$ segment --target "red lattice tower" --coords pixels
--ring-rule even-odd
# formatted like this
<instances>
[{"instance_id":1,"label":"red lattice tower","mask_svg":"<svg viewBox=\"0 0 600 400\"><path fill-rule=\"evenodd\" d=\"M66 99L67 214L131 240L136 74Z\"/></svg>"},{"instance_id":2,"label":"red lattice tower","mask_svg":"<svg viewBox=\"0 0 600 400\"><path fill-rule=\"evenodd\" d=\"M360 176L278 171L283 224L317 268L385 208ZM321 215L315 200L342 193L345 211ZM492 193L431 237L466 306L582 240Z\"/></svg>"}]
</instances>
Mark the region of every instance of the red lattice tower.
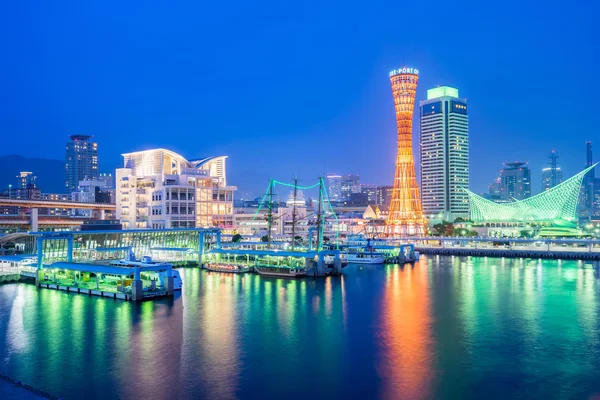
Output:
<instances>
[{"instance_id":1,"label":"red lattice tower","mask_svg":"<svg viewBox=\"0 0 600 400\"><path fill-rule=\"evenodd\" d=\"M389 72L395 106L398 136L398 150L395 175L391 202L386 227L387 236L424 235L426 224L423 214L415 172L412 148L412 126L414 106L418 79L418 70L406 67Z\"/></svg>"}]
</instances>

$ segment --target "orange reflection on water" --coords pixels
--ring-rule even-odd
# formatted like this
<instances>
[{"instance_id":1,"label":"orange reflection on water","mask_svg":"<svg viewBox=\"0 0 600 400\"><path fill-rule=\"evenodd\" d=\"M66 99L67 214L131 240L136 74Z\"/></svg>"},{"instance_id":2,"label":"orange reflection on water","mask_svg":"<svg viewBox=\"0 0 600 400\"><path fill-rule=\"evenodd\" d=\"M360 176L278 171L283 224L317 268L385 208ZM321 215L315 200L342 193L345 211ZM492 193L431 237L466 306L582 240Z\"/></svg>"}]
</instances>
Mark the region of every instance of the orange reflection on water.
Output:
<instances>
[{"instance_id":1,"label":"orange reflection on water","mask_svg":"<svg viewBox=\"0 0 600 400\"><path fill-rule=\"evenodd\" d=\"M383 299L381 346L383 350L379 371L383 378L382 397L390 399L394 398L411 399L429 397L432 374L432 364L431 321L427 261L422 261L413 267L407 266L402 268L395 266L387 266L386 287Z\"/></svg>"}]
</instances>

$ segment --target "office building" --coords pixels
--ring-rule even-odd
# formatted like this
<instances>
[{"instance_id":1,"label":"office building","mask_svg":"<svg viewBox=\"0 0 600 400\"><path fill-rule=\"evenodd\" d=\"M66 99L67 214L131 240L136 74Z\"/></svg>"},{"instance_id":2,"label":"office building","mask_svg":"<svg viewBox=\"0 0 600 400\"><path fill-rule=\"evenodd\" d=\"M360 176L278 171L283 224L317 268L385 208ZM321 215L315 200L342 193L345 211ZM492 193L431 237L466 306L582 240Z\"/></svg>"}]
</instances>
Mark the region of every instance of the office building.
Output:
<instances>
[{"instance_id":1,"label":"office building","mask_svg":"<svg viewBox=\"0 0 600 400\"><path fill-rule=\"evenodd\" d=\"M178 154L165 149L157 149L124 154L124 167L116 170L116 217L121 221L123 229L212 227L231 228L233 224L233 197L236 187L227 186L225 156L207 158L189 161Z\"/></svg>"},{"instance_id":2,"label":"office building","mask_svg":"<svg viewBox=\"0 0 600 400\"><path fill-rule=\"evenodd\" d=\"M505 163L505 168L502 169L500 175L500 198L505 201L522 200L531 197L531 172L526 162L514 162L512 163Z\"/></svg>"},{"instance_id":3,"label":"office building","mask_svg":"<svg viewBox=\"0 0 600 400\"><path fill-rule=\"evenodd\" d=\"M376 196L376 204L380 206L384 206L389 207L391 202L393 190L393 186L379 186L377 187Z\"/></svg>"},{"instance_id":4,"label":"office building","mask_svg":"<svg viewBox=\"0 0 600 400\"><path fill-rule=\"evenodd\" d=\"M18 182L18 188L22 189L35 188L36 186L36 176L34 176L32 172L28 172L24 171L19 173L19 176L17 176Z\"/></svg>"},{"instance_id":5,"label":"office building","mask_svg":"<svg viewBox=\"0 0 600 400\"><path fill-rule=\"evenodd\" d=\"M542 169L542 181L541 192L543 192L561 183L562 183L562 171L558 165L558 154L553 150L549 156L550 161L549 164L550 166Z\"/></svg>"},{"instance_id":6,"label":"office building","mask_svg":"<svg viewBox=\"0 0 600 400\"><path fill-rule=\"evenodd\" d=\"M340 175L333 173L327 175L328 185L328 193L330 201L338 202L342 200L342 178Z\"/></svg>"},{"instance_id":7,"label":"office building","mask_svg":"<svg viewBox=\"0 0 600 400\"><path fill-rule=\"evenodd\" d=\"M350 174L343 177L341 181L341 200L345 201L350 200L351 193L360 193L360 177L357 175Z\"/></svg>"},{"instance_id":8,"label":"office building","mask_svg":"<svg viewBox=\"0 0 600 400\"><path fill-rule=\"evenodd\" d=\"M403 67L390 72L390 81L394 102L397 126L397 154L392 197L386 227L386 235L391 237L407 235L425 235L426 221L424 217L417 183L412 150L412 125L414 106L419 75L419 71L414 68Z\"/></svg>"},{"instance_id":9,"label":"office building","mask_svg":"<svg viewBox=\"0 0 600 400\"><path fill-rule=\"evenodd\" d=\"M360 189L360 193L364 194L366 197L366 202L369 204L376 204L377 202L377 186L372 184L361 184Z\"/></svg>"},{"instance_id":10,"label":"office building","mask_svg":"<svg viewBox=\"0 0 600 400\"><path fill-rule=\"evenodd\" d=\"M98 178L98 147L97 143L91 141L92 136L86 135L71 135L69 140L66 145L65 167L66 169L66 192L69 194L77 190L79 182L88 179L93 180Z\"/></svg>"},{"instance_id":11,"label":"office building","mask_svg":"<svg viewBox=\"0 0 600 400\"><path fill-rule=\"evenodd\" d=\"M427 100L420 102L420 137L421 197L424 216L431 222L452 221L459 217L469 218L469 207L468 196L466 191L469 187L469 145L468 116L466 99L459 98L458 89L446 86L441 86L427 91Z\"/></svg>"}]
</instances>

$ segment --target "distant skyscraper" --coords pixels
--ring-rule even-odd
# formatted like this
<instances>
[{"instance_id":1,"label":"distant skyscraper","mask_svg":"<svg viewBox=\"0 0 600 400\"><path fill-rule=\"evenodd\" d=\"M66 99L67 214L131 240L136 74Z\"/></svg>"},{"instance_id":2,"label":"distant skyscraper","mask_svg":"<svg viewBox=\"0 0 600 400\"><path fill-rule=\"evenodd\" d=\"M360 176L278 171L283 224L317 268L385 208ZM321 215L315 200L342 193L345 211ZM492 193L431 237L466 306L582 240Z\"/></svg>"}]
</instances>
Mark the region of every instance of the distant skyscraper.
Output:
<instances>
[{"instance_id":1,"label":"distant skyscraper","mask_svg":"<svg viewBox=\"0 0 600 400\"><path fill-rule=\"evenodd\" d=\"M36 175L35 177L32 172L28 172L24 171L19 173L19 176L17 176L19 184L18 183L18 188L22 189L35 188L36 188L36 184L35 183L36 179Z\"/></svg>"},{"instance_id":2,"label":"distant skyscraper","mask_svg":"<svg viewBox=\"0 0 600 400\"><path fill-rule=\"evenodd\" d=\"M360 193L360 179L359 175L350 174L343 177L341 181L341 198L345 201L350 200L351 196L351 193Z\"/></svg>"},{"instance_id":3,"label":"distant skyscraper","mask_svg":"<svg viewBox=\"0 0 600 400\"><path fill-rule=\"evenodd\" d=\"M68 193L76 191L80 182L86 179L93 180L98 178L98 144L89 140L93 137L86 135L72 135L66 145L66 155L65 159L66 173L66 188Z\"/></svg>"},{"instance_id":4,"label":"distant skyscraper","mask_svg":"<svg viewBox=\"0 0 600 400\"><path fill-rule=\"evenodd\" d=\"M501 172L500 176L501 184L501 198L504 200L510 201L514 199L519 200L525 199L531 196L531 172L526 162L515 162L513 163L505 163L505 167Z\"/></svg>"},{"instance_id":5,"label":"distant skyscraper","mask_svg":"<svg viewBox=\"0 0 600 400\"><path fill-rule=\"evenodd\" d=\"M390 80L394 102L397 126L397 154L392 197L388 217L386 223L386 232L388 236L415 235L421 235L425 233L426 220L424 219L414 165L414 159L412 151L412 125L414 106L419 73L417 69L404 67L390 72Z\"/></svg>"},{"instance_id":6,"label":"distant skyscraper","mask_svg":"<svg viewBox=\"0 0 600 400\"><path fill-rule=\"evenodd\" d=\"M342 184L342 178L340 175L332 173L332 174L327 175L328 183L328 194L330 200L338 202L342 200L342 190L341 192Z\"/></svg>"},{"instance_id":7,"label":"distant skyscraper","mask_svg":"<svg viewBox=\"0 0 600 400\"><path fill-rule=\"evenodd\" d=\"M544 168L542 171L542 186L541 191L543 192L550 189L554 187L562 182L562 171L558 165L558 161L559 155L554 151L552 151L549 157L550 161L550 167Z\"/></svg>"},{"instance_id":8,"label":"distant skyscraper","mask_svg":"<svg viewBox=\"0 0 600 400\"><path fill-rule=\"evenodd\" d=\"M550 189L558 184L562 183L562 171L560 167L558 167L553 171L552 167L547 167L542 169L542 186L541 190L542 192Z\"/></svg>"},{"instance_id":9,"label":"distant skyscraper","mask_svg":"<svg viewBox=\"0 0 600 400\"><path fill-rule=\"evenodd\" d=\"M421 194L424 216L431 220L443 220L452 221L458 217L469 218L469 211L468 194L464 189L469 189L469 141L467 108L466 99L459 99L458 89L442 86L427 91L427 100L420 102L420 135L421 175Z\"/></svg>"},{"instance_id":10,"label":"distant skyscraper","mask_svg":"<svg viewBox=\"0 0 600 400\"><path fill-rule=\"evenodd\" d=\"M377 188L377 205L382 206L390 206L393 190L393 186L380 186L378 187Z\"/></svg>"},{"instance_id":11,"label":"distant skyscraper","mask_svg":"<svg viewBox=\"0 0 600 400\"><path fill-rule=\"evenodd\" d=\"M365 194L367 198L366 199L367 203L370 204L376 204L377 200L377 189L376 185L368 184L361 184L361 193Z\"/></svg>"}]
</instances>

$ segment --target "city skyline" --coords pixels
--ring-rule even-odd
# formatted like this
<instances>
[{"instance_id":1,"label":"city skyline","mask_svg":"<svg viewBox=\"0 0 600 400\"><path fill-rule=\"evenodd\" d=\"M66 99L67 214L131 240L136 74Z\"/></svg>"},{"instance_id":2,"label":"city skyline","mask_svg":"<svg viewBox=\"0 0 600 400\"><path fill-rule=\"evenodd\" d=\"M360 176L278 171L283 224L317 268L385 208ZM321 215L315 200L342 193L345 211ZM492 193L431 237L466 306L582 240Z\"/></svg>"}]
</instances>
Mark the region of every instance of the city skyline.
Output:
<instances>
[{"instance_id":1,"label":"city skyline","mask_svg":"<svg viewBox=\"0 0 600 400\"><path fill-rule=\"evenodd\" d=\"M198 25L195 6L171 12L182 18L179 24L155 28L165 15L159 7L115 6L109 2L100 5L93 20L86 5L75 7L41 5L25 12L22 4L10 3L17 16L2 27L6 36L15 37L6 51L7 62L2 66L5 88L0 115L0 129L8 134L2 154L18 153L31 157L62 159L62 146L52 146L52 142L63 143L69 134L93 134L100 144L101 170L117 168L122 153L163 147L198 158L211 154L229 154L231 181L244 183L240 190L261 193L270 177L311 179L335 171L359 174L365 182L386 185L393 180L395 125L386 77L389 69L407 64L418 65L422 74L416 100L426 99L425 91L441 84L459 88L469 99L472 164L471 189L482 193L497 171L497 166L509 160L528 160L532 169L546 164L546 151L531 155L531 149L539 146L560 151L565 176L573 175L582 167L581 143L594 139L593 96L599 83L591 80L599 55L585 50L592 47L592 10L583 7L564 9L551 4L543 9L520 6L518 13L504 7L492 15L482 14L475 4L462 4L460 10L445 4L439 10L457 25L478 32L477 36L451 49L439 37L448 33L442 25L421 29L429 14L416 4L407 6L414 15L404 29L419 35L397 35L387 8L376 4L361 12L351 7L324 6L319 13L286 13L277 6L272 13L286 15L261 24L260 12L250 9L237 10L235 15ZM535 20L578 20L567 31L558 24L530 24L535 12ZM559 70L577 70L567 85L554 85ZM230 15L221 5L211 5L202 15ZM505 34L505 21L512 21L510 34ZM244 42L237 40L241 33L251 32ZM237 18L245 21L243 27L232 24ZM561 113L552 111L560 98ZM292 52L283 44L297 43ZM325 137L326 146L314 147ZM119 46L108 45L112 39L118 40ZM253 63L239 63L243 59L252 58ZM29 138L26 151L21 140ZM106 16L116 12L115 20Z\"/></svg>"}]
</instances>

